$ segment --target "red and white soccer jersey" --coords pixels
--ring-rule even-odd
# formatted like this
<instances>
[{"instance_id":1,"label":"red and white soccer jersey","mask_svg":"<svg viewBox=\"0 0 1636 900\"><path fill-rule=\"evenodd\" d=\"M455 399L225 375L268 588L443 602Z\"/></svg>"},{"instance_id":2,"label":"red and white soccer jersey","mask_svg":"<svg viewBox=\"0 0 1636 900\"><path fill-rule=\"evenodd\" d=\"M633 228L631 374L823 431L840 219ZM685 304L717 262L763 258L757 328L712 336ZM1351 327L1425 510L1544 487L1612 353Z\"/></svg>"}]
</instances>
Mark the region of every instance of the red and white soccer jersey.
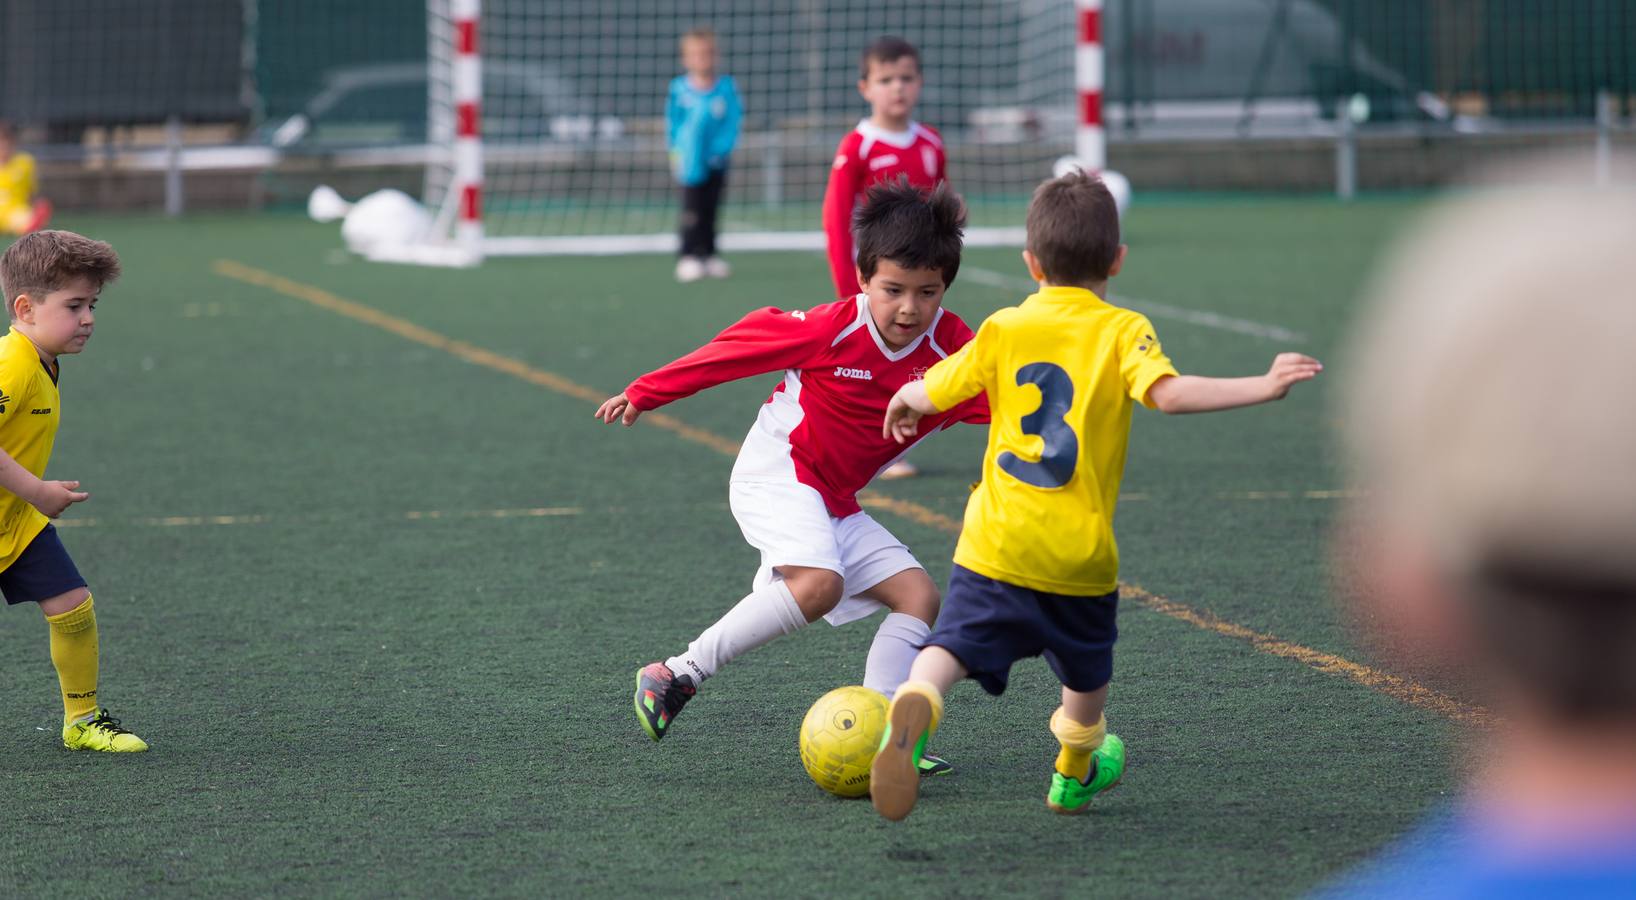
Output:
<instances>
[{"instance_id":1,"label":"red and white soccer jersey","mask_svg":"<svg viewBox=\"0 0 1636 900\"><path fill-rule=\"evenodd\" d=\"M903 132L886 131L865 119L842 140L837 150L823 204L823 223L832 275L839 296L845 298L856 293L855 253L851 231L852 213L869 186L906 175L911 185L930 189L947 179L943 141L934 129L914 122Z\"/></svg>"},{"instance_id":2,"label":"red and white soccer jersey","mask_svg":"<svg viewBox=\"0 0 1636 900\"><path fill-rule=\"evenodd\" d=\"M625 392L633 406L645 412L721 383L784 369L784 378L761 409L742 446L732 473L732 481L800 483L816 491L832 517L843 518L861 511L855 494L909 448L881 435L883 415L893 394L906 383L922 378L929 368L970 341L973 333L959 317L940 308L927 332L900 350L889 350L870 314L866 295L861 295L805 310L785 311L769 307L752 312L695 351L632 382ZM921 420L921 437L956 422L987 423L989 415L986 396L980 395L952 409Z\"/></svg>"}]
</instances>

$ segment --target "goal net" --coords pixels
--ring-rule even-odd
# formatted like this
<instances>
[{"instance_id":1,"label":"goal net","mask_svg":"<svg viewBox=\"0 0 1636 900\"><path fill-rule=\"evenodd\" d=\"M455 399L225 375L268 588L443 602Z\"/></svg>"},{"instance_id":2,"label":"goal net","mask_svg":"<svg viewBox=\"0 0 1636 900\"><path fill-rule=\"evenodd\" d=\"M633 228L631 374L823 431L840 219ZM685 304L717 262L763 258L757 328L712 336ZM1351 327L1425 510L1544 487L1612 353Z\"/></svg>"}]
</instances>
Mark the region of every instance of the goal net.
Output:
<instances>
[{"instance_id":1,"label":"goal net","mask_svg":"<svg viewBox=\"0 0 1636 900\"><path fill-rule=\"evenodd\" d=\"M879 35L898 34L918 47L925 81L914 118L942 132L951 183L968 202L971 243L1018 243L1027 196L1074 145L1076 8L1073 0L739 0L554 0L428 0L428 139L430 150L423 200L436 216L438 234L455 244L477 242L481 255L659 252L674 250L679 202L666 151L664 111L668 82L681 72L677 40L688 29L707 26L717 34L721 73L734 77L744 108L742 131L731 161L720 222L724 250L821 247L820 206L837 144L869 111L857 90L860 51Z\"/></svg>"}]
</instances>

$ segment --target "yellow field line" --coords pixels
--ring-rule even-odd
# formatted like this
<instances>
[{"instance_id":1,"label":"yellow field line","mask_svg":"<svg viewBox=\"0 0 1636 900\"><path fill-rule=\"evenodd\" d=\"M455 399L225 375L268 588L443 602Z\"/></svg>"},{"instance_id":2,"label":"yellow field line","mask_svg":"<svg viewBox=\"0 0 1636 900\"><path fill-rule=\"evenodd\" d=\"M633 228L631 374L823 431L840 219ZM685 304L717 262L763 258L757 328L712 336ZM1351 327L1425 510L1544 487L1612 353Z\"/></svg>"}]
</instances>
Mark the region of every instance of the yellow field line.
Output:
<instances>
[{"instance_id":1,"label":"yellow field line","mask_svg":"<svg viewBox=\"0 0 1636 900\"><path fill-rule=\"evenodd\" d=\"M1494 721L1490 712L1396 675L1231 623L1207 612L1155 595L1136 585L1121 584L1122 593L1155 612L1223 636L1248 643L1258 651L1299 662L1324 673L1341 676L1399 700L1467 724L1486 725ZM309 303L558 393L597 404L607 397L603 392L522 362L448 337L382 311L340 297L325 290L233 261L219 260L212 266L216 273L230 279L262 287ZM859 493L860 504L871 509L882 509L909 520L955 535L961 530L960 521L916 503L868 490ZM735 457L739 444L664 414L647 413L643 420L685 439ZM1345 492L1306 491L1310 499L1325 499ZM1242 499L1272 499L1277 492L1265 492L1268 496Z\"/></svg>"}]
</instances>

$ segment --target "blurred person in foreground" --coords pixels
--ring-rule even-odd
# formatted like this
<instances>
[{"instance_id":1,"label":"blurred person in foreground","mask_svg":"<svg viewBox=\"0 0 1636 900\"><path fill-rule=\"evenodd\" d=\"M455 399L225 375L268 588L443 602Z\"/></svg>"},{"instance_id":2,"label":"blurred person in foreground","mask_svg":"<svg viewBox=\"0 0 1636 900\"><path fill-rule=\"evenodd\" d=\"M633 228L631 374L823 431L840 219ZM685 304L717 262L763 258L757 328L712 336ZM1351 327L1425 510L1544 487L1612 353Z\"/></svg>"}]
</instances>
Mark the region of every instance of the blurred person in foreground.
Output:
<instances>
[{"instance_id":1,"label":"blurred person in foreground","mask_svg":"<svg viewBox=\"0 0 1636 900\"><path fill-rule=\"evenodd\" d=\"M1636 897L1636 190L1565 183L1563 175L1590 171L1585 167L1511 172L1504 186L1472 193L1440 209L1398 249L1355 341L1345 423L1359 494L1335 546L1352 602L1397 667L1410 672L1459 671L1465 694L1487 704L1497 721L1470 736L1469 783L1457 805L1438 812L1377 860L1329 888L1331 897Z\"/></svg>"}]
</instances>

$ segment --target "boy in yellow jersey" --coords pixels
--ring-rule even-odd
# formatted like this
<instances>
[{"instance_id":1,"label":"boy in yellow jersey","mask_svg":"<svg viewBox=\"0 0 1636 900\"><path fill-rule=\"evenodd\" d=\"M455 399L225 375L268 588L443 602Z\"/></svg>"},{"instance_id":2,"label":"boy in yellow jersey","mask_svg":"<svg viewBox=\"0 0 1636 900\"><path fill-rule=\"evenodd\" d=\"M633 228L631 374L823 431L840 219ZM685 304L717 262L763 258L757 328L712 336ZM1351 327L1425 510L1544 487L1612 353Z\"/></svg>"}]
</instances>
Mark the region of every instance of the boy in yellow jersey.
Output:
<instances>
[{"instance_id":1,"label":"boy in yellow jersey","mask_svg":"<svg viewBox=\"0 0 1636 900\"><path fill-rule=\"evenodd\" d=\"M875 809L890 820L905 818L918 798L914 761L941 718L944 691L967 676L993 695L1003 693L1013 661L1042 654L1063 684L1062 703L1050 722L1061 747L1047 801L1054 812L1079 813L1094 795L1115 785L1124 771L1123 741L1106 731L1103 709L1111 677L1116 625L1118 559L1112 524L1125 459L1134 402L1172 413L1220 410L1280 399L1293 384L1316 377L1322 365L1297 353L1279 354L1265 375L1228 379L1181 376L1165 356L1146 317L1101 300L1125 259L1115 202L1099 178L1076 172L1041 185L1028 208L1025 263L1041 289L1016 307L999 310L982 324L973 341L895 393L882 430L901 442L916 434L919 419L986 391L993 411L981 482L970 497L940 618L890 707L888 731L870 772Z\"/></svg>"},{"instance_id":2,"label":"boy in yellow jersey","mask_svg":"<svg viewBox=\"0 0 1636 900\"><path fill-rule=\"evenodd\" d=\"M37 186L35 161L30 154L16 151L16 131L10 122L0 121L0 229L11 234L25 234L45 228L53 211L49 201L34 196Z\"/></svg>"},{"instance_id":3,"label":"boy in yellow jersey","mask_svg":"<svg viewBox=\"0 0 1636 900\"><path fill-rule=\"evenodd\" d=\"M58 517L72 504L89 499L78 481L42 480L59 423L58 362L61 355L81 352L93 330L93 310L103 286L120 276L119 259L109 244L64 231L41 231L22 237L0 256L0 281L10 316L10 330L0 341L0 590L8 604L38 602L50 629L50 654L58 675L64 703L63 742L68 749L125 752L147 750L147 743L125 729L97 702L99 643L92 596L49 520Z\"/></svg>"}]
</instances>

